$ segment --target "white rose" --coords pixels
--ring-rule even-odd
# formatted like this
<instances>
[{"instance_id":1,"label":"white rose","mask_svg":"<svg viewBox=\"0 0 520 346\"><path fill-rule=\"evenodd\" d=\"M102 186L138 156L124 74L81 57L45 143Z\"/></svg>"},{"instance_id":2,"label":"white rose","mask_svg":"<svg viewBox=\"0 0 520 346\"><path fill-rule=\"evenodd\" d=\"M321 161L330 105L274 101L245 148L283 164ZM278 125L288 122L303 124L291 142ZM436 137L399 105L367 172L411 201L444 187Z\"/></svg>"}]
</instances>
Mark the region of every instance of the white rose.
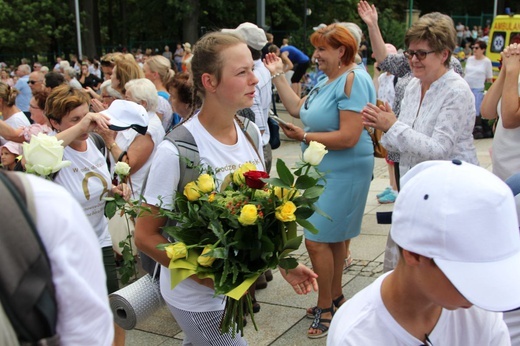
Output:
<instances>
[{"instance_id":1,"label":"white rose","mask_svg":"<svg viewBox=\"0 0 520 346\"><path fill-rule=\"evenodd\" d=\"M311 141L307 149L304 151L303 156L303 160L313 166L315 166L319 165L322 160L324 156L324 155L328 153L328 151L326 150L324 145L316 141Z\"/></svg>"},{"instance_id":2,"label":"white rose","mask_svg":"<svg viewBox=\"0 0 520 346\"><path fill-rule=\"evenodd\" d=\"M129 175L131 167L125 162L120 162L122 161L118 162L117 162L115 166L115 172L118 176L122 176L125 177Z\"/></svg>"},{"instance_id":3,"label":"white rose","mask_svg":"<svg viewBox=\"0 0 520 346\"><path fill-rule=\"evenodd\" d=\"M61 145L63 141L43 133L39 133L37 136L33 135L30 142L23 143L23 155L26 161L26 170L31 173L35 173L41 176L47 176L58 171L63 168L70 165L71 161L63 161L63 157L64 147Z\"/></svg>"}]
</instances>

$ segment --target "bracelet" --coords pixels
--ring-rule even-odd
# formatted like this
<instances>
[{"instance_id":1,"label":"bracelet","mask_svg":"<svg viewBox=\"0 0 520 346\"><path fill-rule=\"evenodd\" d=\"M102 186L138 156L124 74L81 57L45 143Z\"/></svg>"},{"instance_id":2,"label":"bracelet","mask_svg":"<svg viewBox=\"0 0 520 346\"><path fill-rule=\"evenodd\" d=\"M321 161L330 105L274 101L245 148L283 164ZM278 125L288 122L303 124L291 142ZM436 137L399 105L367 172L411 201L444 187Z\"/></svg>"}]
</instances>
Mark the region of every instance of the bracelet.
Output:
<instances>
[{"instance_id":1,"label":"bracelet","mask_svg":"<svg viewBox=\"0 0 520 346\"><path fill-rule=\"evenodd\" d=\"M271 80L283 75L285 75L285 72L280 72L278 73L277 73L271 76Z\"/></svg>"},{"instance_id":2,"label":"bracelet","mask_svg":"<svg viewBox=\"0 0 520 346\"><path fill-rule=\"evenodd\" d=\"M114 142L112 144L108 146L108 150L111 151L117 144L118 143Z\"/></svg>"},{"instance_id":3,"label":"bracelet","mask_svg":"<svg viewBox=\"0 0 520 346\"><path fill-rule=\"evenodd\" d=\"M307 137L307 133L304 133L302 140L303 143L308 144L306 137Z\"/></svg>"}]
</instances>

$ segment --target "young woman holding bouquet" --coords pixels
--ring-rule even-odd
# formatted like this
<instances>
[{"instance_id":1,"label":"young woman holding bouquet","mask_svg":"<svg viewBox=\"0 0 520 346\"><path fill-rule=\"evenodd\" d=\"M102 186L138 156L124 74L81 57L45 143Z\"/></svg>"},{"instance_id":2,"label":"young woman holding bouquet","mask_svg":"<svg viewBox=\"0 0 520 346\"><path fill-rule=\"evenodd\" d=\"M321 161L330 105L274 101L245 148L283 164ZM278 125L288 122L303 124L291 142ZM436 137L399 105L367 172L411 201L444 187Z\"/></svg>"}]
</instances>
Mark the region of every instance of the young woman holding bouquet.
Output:
<instances>
[{"instance_id":1,"label":"young woman holding bouquet","mask_svg":"<svg viewBox=\"0 0 520 346\"><path fill-rule=\"evenodd\" d=\"M330 216L331 220L315 213L308 219L319 231L316 235L305 229L305 242L314 270L318 275L319 292L317 306L307 309L307 315L314 320L308 331L308 338L326 337L335 308L346 302L342 292L342 278L346 249L345 242L359 235L364 208L371 179L374 163L372 142L362 123L361 111L368 102L375 102L376 96L371 78L363 67L358 67L354 60L358 49L354 38L347 29L338 24L333 24L313 32L311 42L315 48L313 59L327 77L319 82L305 98L297 96L283 77L283 61L273 53L266 55L265 64L271 73L273 82L285 107L293 117L300 118L304 124L304 129L290 124L281 127L287 136L302 142L302 150L306 149L311 141L318 141L327 147L328 153L318 167L320 171L327 172L327 186L316 205Z\"/></svg>"},{"instance_id":2,"label":"young woman holding bouquet","mask_svg":"<svg viewBox=\"0 0 520 346\"><path fill-rule=\"evenodd\" d=\"M89 131L95 128L95 121L102 116L89 112L89 103L90 99L86 92L73 88L68 85L63 85L54 88L46 101L45 114L49 119L51 126L57 133L57 137L63 141L64 150L63 159L71 161L71 165L60 170L54 177L54 182L62 186L72 194L82 207L96 233L102 252L107 280L107 289L109 294L119 289L111 238L108 229L108 219L104 214L105 202L103 198L109 194L116 193L128 199L130 195L130 189L124 184L117 186L112 186L112 180L104 157L89 136ZM115 345L124 345L124 330L115 324Z\"/></svg>"},{"instance_id":3,"label":"young woman holding bouquet","mask_svg":"<svg viewBox=\"0 0 520 346\"><path fill-rule=\"evenodd\" d=\"M191 67L195 92L201 95L203 102L200 112L190 117L182 124L195 138L202 164L216 172L216 179L221 181L230 173L245 163L253 163L259 169L263 169L263 158L262 151L257 151L254 147L261 147L260 143L253 144L235 119L237 110L252 106L257 79L253 72L254 63L250 51L241 38L228 33L210 33L201 38L195 46ZM170 261L165 251L157 249L157 245L170 242L161 233L161 229L167 221L167 217L159 217L159 208L172 210L180 173L180 162L177 147L169 141L164 141L159 145L153 161L144 195L146 199L146 205L152 212L138 218L136 224L135 242L138 247L161 264L161 292L170 310L185 334L184 344L203 345L246 345L245 341L240 334L233 336L231 331L221 334L220 325L225 305L223 296L214 297L214 288L212 279L200 279L194 275L182 281L172 290L170 272L168 268ZM299 266L297 270L291 271L287 279L299 293L309 292L314 283L315 274Z\"/></svg>"}]
</instances>

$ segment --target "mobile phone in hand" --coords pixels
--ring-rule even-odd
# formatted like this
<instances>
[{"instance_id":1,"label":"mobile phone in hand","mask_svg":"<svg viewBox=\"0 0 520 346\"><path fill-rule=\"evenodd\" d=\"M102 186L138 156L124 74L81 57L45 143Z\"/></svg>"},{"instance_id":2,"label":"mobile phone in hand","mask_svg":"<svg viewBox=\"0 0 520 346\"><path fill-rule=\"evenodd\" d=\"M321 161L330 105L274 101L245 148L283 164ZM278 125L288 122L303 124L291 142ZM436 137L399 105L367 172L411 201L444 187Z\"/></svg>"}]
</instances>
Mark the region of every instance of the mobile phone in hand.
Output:
<instances>
[{"instance_id":1,"label":"mobile phone in hand","mask_svg":"<svg viewBox=\"0 0 520 346\"><path fill-rule=\"evenodd\" d=\"M282 119L275 115L274 115L269 116L279 124L279 125L287 127L288 123Z\"/></svg>"}]
</instances>

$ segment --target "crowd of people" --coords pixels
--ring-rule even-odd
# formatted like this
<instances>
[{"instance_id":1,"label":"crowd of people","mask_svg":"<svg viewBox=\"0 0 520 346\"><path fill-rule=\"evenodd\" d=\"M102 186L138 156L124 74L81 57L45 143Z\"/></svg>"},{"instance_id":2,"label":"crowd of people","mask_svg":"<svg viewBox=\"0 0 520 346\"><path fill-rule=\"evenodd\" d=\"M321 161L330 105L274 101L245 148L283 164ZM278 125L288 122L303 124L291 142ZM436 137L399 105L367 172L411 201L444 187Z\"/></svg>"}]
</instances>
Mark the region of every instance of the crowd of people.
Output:
<instances>
[{"instance_id":1,"label":"crowd of people","mask_svg":"<svg viewBox=\"0 0 520 346\"><path fill-rule=\"evenodd\" d=\"M423 15L407 30L403 52L383 40L376 7L362 0L356 9L368 29L369 45L356 23L320 24L309 38L314 50L311 58L286 41L280 48L273 44L273 36L251 23L206 34L195 43L178 44L173 52L166 46L163 54L110 53L97 60L59 59L51 71L37 61L31 67L24 61L13 72L2 67L0 86L0 139L2 167L8 171L25 171L22 144L41 133L57 137L64 149L63 159L71 163L48 178L61 187L55 196L66 195L71 213L85 214L73 221L82 222L80 234L94 259L92 269L83 274L64 264L76 249L62 249L56 256L50 230L68 216L35 222L49 251L58 303L66 305L71 296L68 275L81 277L88 312L67 321L68 309L58 310L58 330L66 344L86 344L74 329L80 328L89 344L124 345L125 331L112 321L106 296L119 289L114 252L118 224L106 219L104 197L118 195L126 200L143 198L143 207L150 211L130 221L144 268L150 272L160 265L160 289L169 310L185 334L184 345L247 345L243 335L220 331L225 299L215 293L212 280L191 276L172 289L168 255L157 246L172 241L161 232L168 219L159 210L173 210L175 192L183 190L183 164L175 140L192 136L202 163L215 171L219 182L224 180L228 167L254 163L259 170L270 171L272 158L268 123L274 88L289 115L302 121L303 127L281 123L280 128L287 137L301 143L302 152L314 141L324 144L328 152L317 168L326 173L326 188L316 205L323 213L314 213L308 220L320 231L316 234L304 229L305 244L313 269L300 265L282 275L298 294L318 290L317 302L303 313L312 320L306 335L313 339L328 336L328 345L478 344L503 345L520 342L520 318L514 309L520 308L520 237L514 195L504 181L520 172L520 160L514 148L520 133L520 45L512 44L502 52L502 70L484 97L484 83L492 82L491 66L477 28L467 37L449 16L436 12ZM351 263L350 243L360 232L374 166L373 143L367 128L383 131L381 143L388 151L390 187L377 196L380 203L396 203L385 253L385 274L351 299L344 299L342 275ZM489 119L498 118L493 145L493 173L480 168L473 139L485 137L480 116ZM305 94L300 90L301 81L311 64L322 74ZM454 54L463 41L471 42L472 53L463 68ZM114 168L118 162L128 163L130 180L120 181ZM377 66L374 78L368 74L365 60L370 45ZM51 194L49 182L40 185L31 177L30 181L39 198ZM254 136L243 128L243 119L236 114L252 116ZM254 284L250 291L256 313L259 309ZM106 325L92 323L93 316ZM69 274L58 271L65 266Z\"/></svg>"}]
</instances>

